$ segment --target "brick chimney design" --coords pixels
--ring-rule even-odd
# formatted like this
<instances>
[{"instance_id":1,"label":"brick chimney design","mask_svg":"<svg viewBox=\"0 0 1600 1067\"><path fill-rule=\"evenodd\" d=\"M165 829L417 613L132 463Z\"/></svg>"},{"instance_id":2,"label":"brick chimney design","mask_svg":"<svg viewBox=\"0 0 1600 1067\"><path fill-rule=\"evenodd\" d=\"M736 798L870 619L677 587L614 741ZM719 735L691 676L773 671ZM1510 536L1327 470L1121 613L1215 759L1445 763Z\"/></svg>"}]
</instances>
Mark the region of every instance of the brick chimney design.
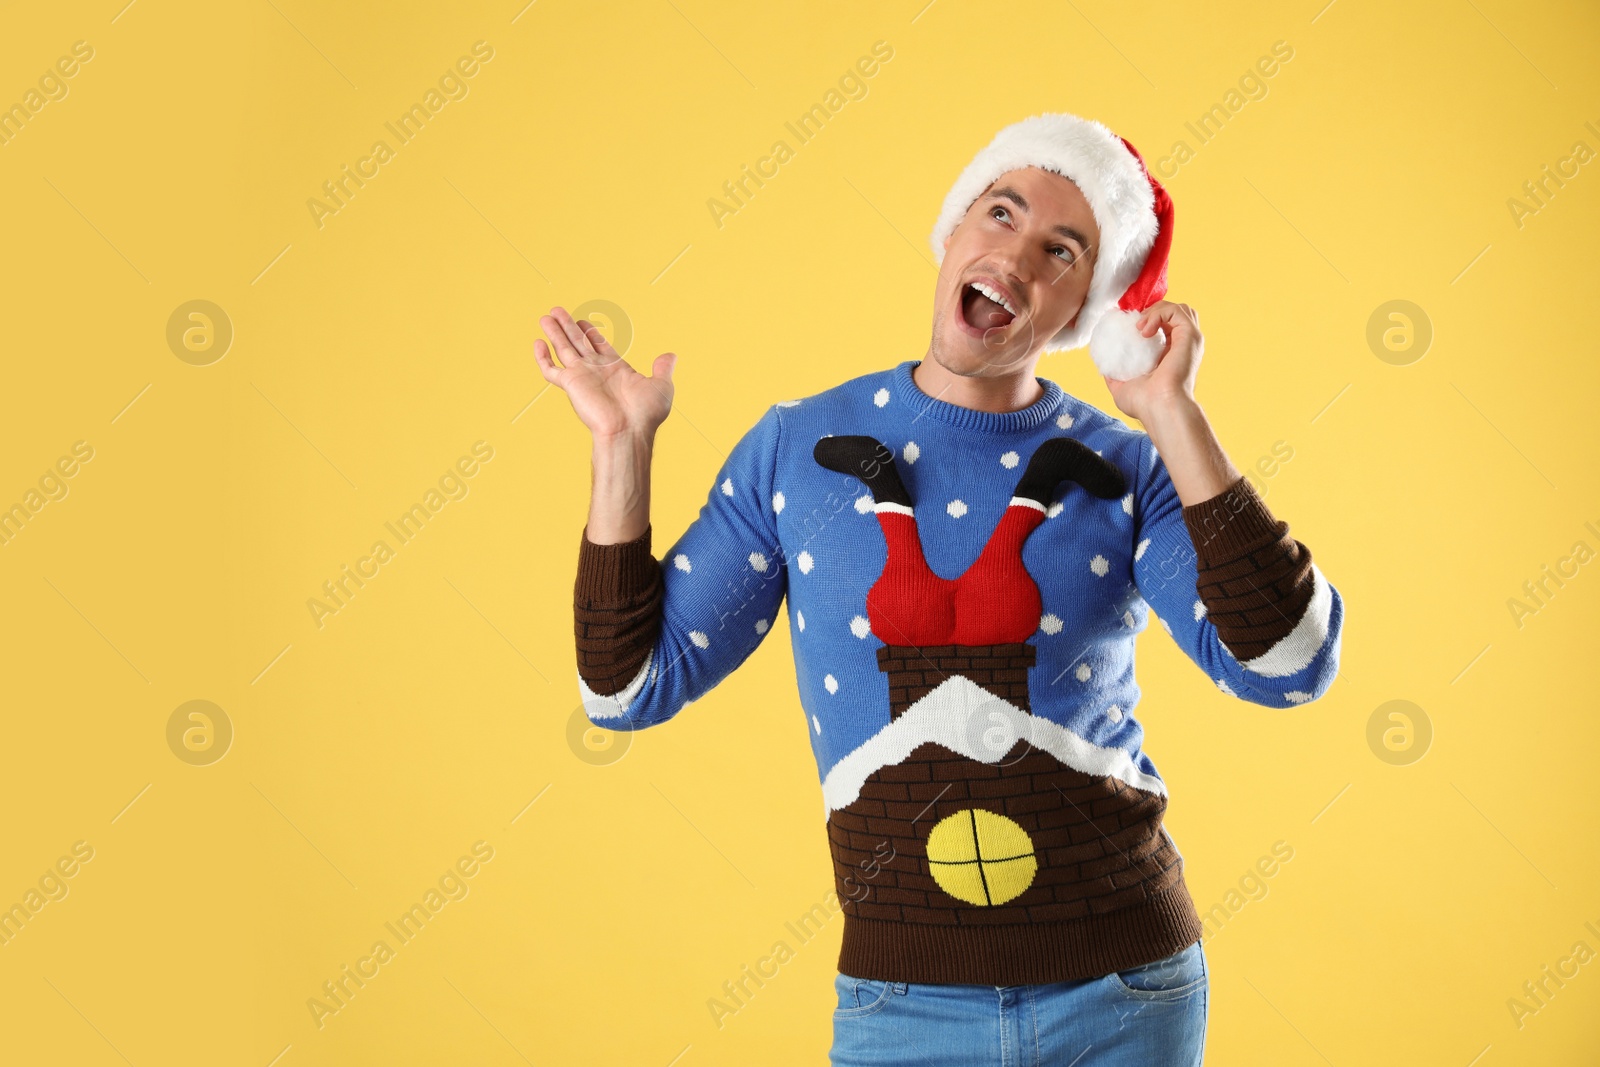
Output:
<instances>
[{"instance_id":1,"label":"brick chimney design","mask_svg":"<svg viewBox=\"0 0 1600 1067\"><path fill-rule=\"evenodd\" d=\"M898 475L892 450L869 436L827 436L816 442L813 458L826 468L859 477L871 492L888 547L885 569L865 598L871 632L885 643L876 652L886 683L891 723L831 769L824 787L838 898L846 914L862 919L963 926L1062 921L1111 912L1148 901L1181 879L1178 852L1160 827L1167 797L1133 786L1112 772L1109 755L1052 721L1032 715L1029 689L1042 599L1021 561L1021 544L1042 521L1060 482L1071 479L1102 500L1122 497L1127 485L1119 469L1071 437L1049 438L1035 451L1001 520L974 565L956 579L940 578L926 564L909 495Z\"/></svg>"}]
</instances>

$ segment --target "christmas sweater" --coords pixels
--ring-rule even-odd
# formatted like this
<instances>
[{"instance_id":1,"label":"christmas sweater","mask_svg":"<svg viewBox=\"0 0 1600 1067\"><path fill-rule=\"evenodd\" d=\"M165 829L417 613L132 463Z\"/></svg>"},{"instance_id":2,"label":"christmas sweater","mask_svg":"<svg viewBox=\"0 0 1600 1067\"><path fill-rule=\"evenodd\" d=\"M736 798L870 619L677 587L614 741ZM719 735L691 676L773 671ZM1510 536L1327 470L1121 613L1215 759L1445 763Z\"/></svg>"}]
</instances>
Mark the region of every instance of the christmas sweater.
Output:
<instances>
[{"instance_id":1,"label":"christmas sweater","mask_svg":"<svg viewBox=\"0 0 1600 1067\"><path fill-rule=\"evenodd\" d=\"M1017 412L982 412L926 396L913 381L911 359L808 397L774 403L729 453L698 516L658 561L651 552L651 529L620 545L581 541L574 596L578 684L590 722L617 731L665 724L748 659L787 609L801 707L818 769L836 892L844 917L839 971L885 981L1013 985L1098 977L1170 955L1202 936L1177 846L1163 825L1168 789L1144 746L1134 648L1154 612L1163 630L1222 692L1265 707L1293 708L1321 697L1337 673L1344 606L1338 592L1243 477L1213 499L1184 508L1151 438L1040 378L1043 397Z\"/></svg>"}]
</instances>

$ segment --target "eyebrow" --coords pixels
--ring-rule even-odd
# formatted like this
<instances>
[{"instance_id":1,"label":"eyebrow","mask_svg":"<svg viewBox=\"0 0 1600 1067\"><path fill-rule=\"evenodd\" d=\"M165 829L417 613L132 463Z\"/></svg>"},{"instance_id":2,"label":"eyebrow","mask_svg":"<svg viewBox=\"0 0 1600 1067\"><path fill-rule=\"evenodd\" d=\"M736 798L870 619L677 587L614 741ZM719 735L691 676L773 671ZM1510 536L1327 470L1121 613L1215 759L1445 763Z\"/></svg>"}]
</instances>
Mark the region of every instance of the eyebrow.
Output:
<instances>
[{"instance_id":1,"label":"eyebrow","mask_svg":"<svg viewBox=\"0 0 1600 1067\"><path fill-rule=\"evenodd\" d=\"M992 190L988 193L986 198L1006 198L1011 200L1020 208L1025 211L1031 211L1030 206L1024 197L1014 189L1008 186L1003 186ZM1058 224L1053 228L1053 232L1076 241L1082 249L1087 250L1091 245L1081 232L1071 227Z\"/></svg>"}]
</instances>

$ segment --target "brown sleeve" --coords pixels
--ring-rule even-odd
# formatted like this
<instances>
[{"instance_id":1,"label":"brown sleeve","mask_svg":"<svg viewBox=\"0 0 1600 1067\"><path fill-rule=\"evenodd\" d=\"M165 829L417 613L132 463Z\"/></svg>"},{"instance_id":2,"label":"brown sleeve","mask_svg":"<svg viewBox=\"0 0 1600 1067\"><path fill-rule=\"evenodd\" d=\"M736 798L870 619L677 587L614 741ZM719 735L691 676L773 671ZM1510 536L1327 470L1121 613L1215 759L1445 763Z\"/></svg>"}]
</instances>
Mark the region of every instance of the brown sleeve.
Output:
<instances>
[{"instance_id":1,"label":"brown sleeve","mask_svg":"<svg viewBox=\"0 0 1600 1067\"><path fill-rule=\"evenodd\" d=\"M601 546L588 541L586 525L579 552L574 601L577 669L585 684L596 694L610 696L622 690L637 674L656 643L662 619L664 594L660 565L650 552L651 528L648 524L643 533L634 540Z\"/></svg>"},{"instance_id":2,"label":"brown sleeve","mask_svg":"<svg viewBox=\"0 0 1600 1067\"><path fill-rule=\"evenodd\" d=\"M1247 478L1243 476L1212 499L1182 508L1183 517L1197 553L1197 592L1220 638L1238 660L1257 658L1289 634L1303 615L1314 590L1310 549L1289 535L1289 524L1274 517Z\"/></svg>"}]
</instances>

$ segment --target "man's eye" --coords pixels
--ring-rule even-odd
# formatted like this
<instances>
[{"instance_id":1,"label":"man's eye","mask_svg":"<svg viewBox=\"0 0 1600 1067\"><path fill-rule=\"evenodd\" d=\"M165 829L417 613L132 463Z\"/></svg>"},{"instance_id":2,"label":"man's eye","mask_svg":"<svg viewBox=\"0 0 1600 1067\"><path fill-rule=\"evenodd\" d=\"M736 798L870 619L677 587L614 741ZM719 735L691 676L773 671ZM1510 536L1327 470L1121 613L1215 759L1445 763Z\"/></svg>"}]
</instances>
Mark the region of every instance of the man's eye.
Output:
<instances>
[{"instance_id":1,"label":"man's eye","mask_svg":"<svg viewBox=\"0 0 1600 1067\"><path fill-rule=\"evenodd\" d=\"M1074 261L1075 257L1071 249L1061 246L1055 246L1051 249L1053 253L1064 253L1064 258L1066 262L1070 263Z\"/></svg>"},{"instance_id":2,"label":"man's eye","mask_svg":"<svg viewBox=\"0 0 1600 1067\"><path fill-rule=\"evenodd\" d=\"M991 208L991 217L994 217L995 211L1005 215L1009 218L1009 215L1006 209L1002 206L997 205Z\"/></svg>"}]
</instances>

